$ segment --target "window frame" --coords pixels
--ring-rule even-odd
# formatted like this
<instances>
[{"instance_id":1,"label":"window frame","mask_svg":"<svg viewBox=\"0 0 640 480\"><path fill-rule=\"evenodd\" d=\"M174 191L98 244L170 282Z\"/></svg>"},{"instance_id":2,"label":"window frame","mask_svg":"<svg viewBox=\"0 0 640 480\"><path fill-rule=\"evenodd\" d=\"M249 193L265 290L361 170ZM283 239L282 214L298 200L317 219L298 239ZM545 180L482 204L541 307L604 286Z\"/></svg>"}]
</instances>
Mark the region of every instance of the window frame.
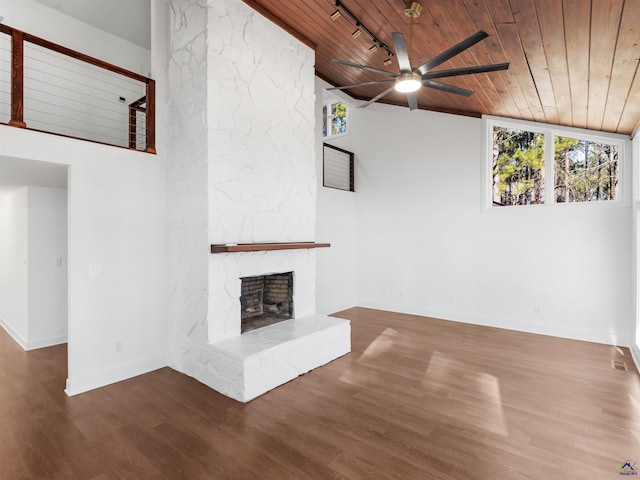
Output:
<instances>
[{"instance_id":1,"label":"window frame","mask_svg":"<svg viewBox=\"0 0 640 480\"><path fill-rule=\"evenodd\" d=\"M323 143L323 164L322 162L323 169L322 184L324 188L329 188L337 190L348 192L355 192L355 155L354 153L327 143ZM346 155L349 157L349 189L340 188L335 186L327 185L325 176L326 174L325 151L326 147Z\"/></svg>"},{"instance_id":2,"label":"window frame","mask_svg":"<svg viewBox=\"0 0 640 480\"><path fill-rule=\"evenodd\" d=\"M490 211L518 211L524 209L563 208L595 208L628 206L628 202L627 156L629 137L625 135L581 129L528 121L489 116L482 116L483 129L482 208L483 212ZM493 126L529 131L543 134L545 139L544 144L544 178L545 184L544 203L531 205L493 206ZM554 155L555 149L554 140L556 136L567 137L618 146L618 177L616 199L610 200L575 202L555 202L555 162Z\"/></svg>"},{"instance_id":3,"label":"window frame","mask_svg":"<svg viewBox=\"0 0 640 480\"><path fill-rule=\"evenodd\" d=\"M324 123L324 117L322 113L325 107L327 110L327 122L326 126L327 130L327 135L322 137L323 142L329 140L335 139L349 135L350 131L350 107L348 103L344 100L336 97L332 97L324 100L322 105L321 114L321 123ZM346 132L342 133L334 134L329 133L331 129L331 123L330 119L331 105L335 104L340 103L345 104L345 112ZM322 128L326 127L322 124Z\"/></svg>"}]
</instances>

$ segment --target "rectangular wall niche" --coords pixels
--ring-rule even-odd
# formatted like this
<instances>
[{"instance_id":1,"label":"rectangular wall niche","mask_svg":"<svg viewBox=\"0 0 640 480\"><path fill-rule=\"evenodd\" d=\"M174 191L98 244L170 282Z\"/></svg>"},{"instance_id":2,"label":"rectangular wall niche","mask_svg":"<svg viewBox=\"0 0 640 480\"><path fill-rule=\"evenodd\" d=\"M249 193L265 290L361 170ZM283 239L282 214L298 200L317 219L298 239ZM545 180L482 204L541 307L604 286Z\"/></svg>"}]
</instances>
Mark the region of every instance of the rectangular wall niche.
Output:
<instances>
[{"instance_id":1,"label":"rectangular wall niche","mask_svg":"<svg viewBox=\"0 0 640 480\"><path fill-rule=\"evenodd\" d=\"M293 300L293 272L241 278L241 334L246 332L285 320L293 318L294 309Z\"/></svg>"}]
</instances>

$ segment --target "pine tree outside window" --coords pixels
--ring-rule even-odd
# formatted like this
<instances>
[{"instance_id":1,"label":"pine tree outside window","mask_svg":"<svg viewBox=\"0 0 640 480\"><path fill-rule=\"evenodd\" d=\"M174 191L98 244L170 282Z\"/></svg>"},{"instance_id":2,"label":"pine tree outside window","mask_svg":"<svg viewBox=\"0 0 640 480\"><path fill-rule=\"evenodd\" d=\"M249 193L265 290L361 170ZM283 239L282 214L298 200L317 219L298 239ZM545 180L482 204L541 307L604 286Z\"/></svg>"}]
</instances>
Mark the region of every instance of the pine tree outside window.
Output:
<instances>
[{"instance_id":1,"label":"pine tree outside window","mask_svg":"<svg viewBox=\"0 0 640 480\"><path fill-rule=\"evenodd\" d=\"M619 152L618 146L581 139L559 136L554 136L554 144L555 202L560 203L616 200L617 197Z\"/></svg>"},{"instance_id":2,"label":"pine tree outside window","mask_svg":"<svg viewBox=\"0 0 640 480\"><path fill-rule=\"evenodd\" d=\"M485 117L486 158L484 190L485 208L493 207L579 203L615 203L622 198L620 193L622 162L625 141L621 136L593 133L587 131L521 121L512 121Z\"/></svg>"},{"instance_id":3,"label":"pine tree outside window","mask_svg":"<svg viewBox=\"0 0 640 480\"><path fill-rule=\"evenodd\" d=\"M499 206L540 204L544 203L545 196L544 167L544 150L545 136L541 133L502 127L493 126L493 204Z\"/></svg>"}]
</instances>

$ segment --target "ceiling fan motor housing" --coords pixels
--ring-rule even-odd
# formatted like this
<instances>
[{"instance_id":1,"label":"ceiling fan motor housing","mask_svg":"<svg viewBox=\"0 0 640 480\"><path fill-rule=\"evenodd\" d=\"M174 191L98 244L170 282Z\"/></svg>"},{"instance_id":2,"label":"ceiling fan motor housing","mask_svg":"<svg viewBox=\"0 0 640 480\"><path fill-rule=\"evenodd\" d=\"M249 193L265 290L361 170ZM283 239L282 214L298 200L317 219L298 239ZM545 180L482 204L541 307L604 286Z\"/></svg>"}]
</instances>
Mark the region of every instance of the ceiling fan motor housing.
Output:
<instances>
[{"instance_id":1,"label":"ceiling fan motor housing","mask_svg":"<svg viewBox=\"0 0 640 480\"><path fill-rule=\"evenodd\" d=\"M421 13L422 7L420 3L415 1L408 1L405 6L404 13L406 16L411 18L415 18L419 17Z\"/></svg>"}]
</instances>

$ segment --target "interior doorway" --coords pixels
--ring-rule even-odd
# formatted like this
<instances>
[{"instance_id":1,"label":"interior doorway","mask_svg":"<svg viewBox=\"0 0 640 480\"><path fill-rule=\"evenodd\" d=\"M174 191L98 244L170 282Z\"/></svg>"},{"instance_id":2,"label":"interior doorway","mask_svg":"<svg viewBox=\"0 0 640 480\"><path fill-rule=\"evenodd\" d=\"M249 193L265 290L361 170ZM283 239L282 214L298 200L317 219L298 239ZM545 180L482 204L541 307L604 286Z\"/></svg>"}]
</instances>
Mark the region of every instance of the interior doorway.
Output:
<instances>
[{"instance_id":1,"label":"interior doorway","mask_svg":"<svg viewBox=\"0 0 640 480\"><path fill-rule=\"evenodd\" d=\"M26 351L66 343L68 327L68 246L68 199L67 190L68 166L59 164L0 156L0 326Z\"/></svg>"}]
</instances>

